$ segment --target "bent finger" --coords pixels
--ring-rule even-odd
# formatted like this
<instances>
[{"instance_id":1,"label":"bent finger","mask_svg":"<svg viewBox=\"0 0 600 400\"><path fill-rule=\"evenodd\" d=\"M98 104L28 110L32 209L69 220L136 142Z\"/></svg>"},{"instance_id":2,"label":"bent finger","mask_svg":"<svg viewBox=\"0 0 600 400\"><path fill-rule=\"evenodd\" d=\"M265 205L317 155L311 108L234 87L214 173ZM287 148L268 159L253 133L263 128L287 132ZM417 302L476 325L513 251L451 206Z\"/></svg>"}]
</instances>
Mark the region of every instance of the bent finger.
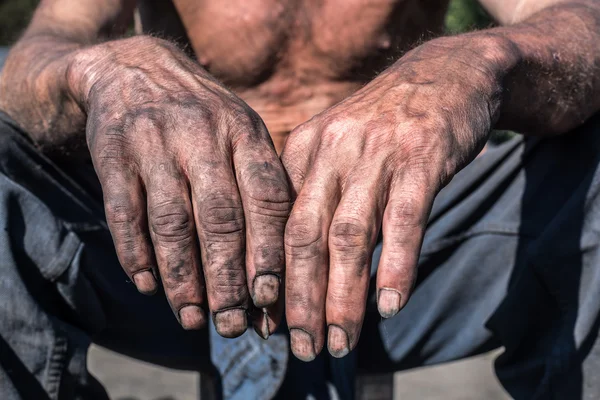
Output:
<instances>
[{"instance_id":1,"label":"bent finger","mask_svg":"<svg viewBox=\"0 0 600 400\"><path fill-rule=\"evenodd\" d=\"M382 197L381 178L369 176L361 178L350 178L346 183L344 193L335 213L329 232L328 245L329 243L330 265L326 307L328 330L328 350L335 357L343 357L357 345L364 317L369 283L371 260L379 229L384 201Z\"/></svg>"},{"instance_id":2,"label":"bent finger","mask_svg":"<svg viewBox=\"0 0 600 400\"><path fill-rule=\"evenodd\" d=\"M99 174L102 186L106 218L113 240L118 258L124 270L140 292L144 294L154 294L158 287L157 278L157 267L153 248L148 230L146 204L139 176L136 172L126 169L113 169L110 174Z\"/></svg>"},{"instance_id":3,"label":"bent finger","mask_svg":"<svg viewBox=\"0 0 600 400\"><path fill-rule=\"evenodd\" d=\"M408 300L416 280L417 272L417 265L423 238L435 194L425 180L419 180L416 174L412 174L407 171L401 174L391 187L388 202L385 209L382 226L383 240L383 247L377 274L377 299L378 309L382 317L389 318L395 315L404 307Z\"/></svg>"},{"instance_id":4,"label":"bent finger","mask_svg":"<svg viewBox=\"0 0 600 400\"><path fill-rule=\"evenodd\" d=\"M337 177L330 171L316 167L317 173L311 173L297 199L286 227L285 238L286 264L286 317L290 332L292 352L303 361L313 360L322 349L324 344L325 318L325 300L327 289L329 259L327 237L331 221L338 202L340 189Z\"/></svg>"},{"instance_id":5,"label":"bent finger","mask_svg":"<svg viewBox=\"0 0 600 400\"><path fill-rule=\"evenodd\" d=\"M206 155L199 154L193 159L202 160L189 172L192 185L192 194L194 213L200 244L203 268L206 281L208 302L216 330L221 336L231 338L239 336L246 331L249 300L244 262L245 248L245 225L242 204L230 163L225 162L223 157L216 155L214 160L206 160Z\"/></svg>"},{"instance_id":6,"label":"bent finger","mask_svg":"<svg viewBox=\"0 0 600 400\"><path fill-rule=\"evenodd\" d=\"M266 130L258 130L260 132L241 134L234 151L233 156L237 182L242 201L245 219L246 247L246 272L250 294L256 307L261 309L275 304L279 297L285 259L283 238L286 224L291 208L290 193L286 176L281 163L269 139Z\"/></svg>"},{"instance_id":7,"label":"bent finger","mask_svg":"<svg viewBox=\"0 0 600 400\"><path fill-rule=\"evenodd\" d=\"M149 225L156 256L166 296L174 312L185 329L201 329L207 322L202 308L204 303L204 280L202 275L191 203L189 197L189 190L186 179L177 167L173 163L156 163L155 168L148 168L145 177L148 207Z\"/></svg>"}]
</instances>

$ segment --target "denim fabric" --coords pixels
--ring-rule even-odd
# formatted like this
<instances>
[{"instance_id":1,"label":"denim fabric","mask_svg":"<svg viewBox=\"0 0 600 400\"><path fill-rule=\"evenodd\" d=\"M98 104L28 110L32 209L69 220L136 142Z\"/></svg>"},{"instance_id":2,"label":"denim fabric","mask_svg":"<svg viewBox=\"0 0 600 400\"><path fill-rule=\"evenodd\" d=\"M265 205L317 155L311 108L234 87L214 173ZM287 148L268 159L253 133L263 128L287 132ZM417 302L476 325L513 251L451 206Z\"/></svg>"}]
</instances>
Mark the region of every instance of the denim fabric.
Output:
<instances>
[{"instance_id":1,"label":"denim fabric","mask_svg":"<svg viewBox=\"0 0 600 400\"><path fill-rule=\"evenodd\" d=\"M232 400L244 400L252 398L260 398L269 399L274 397L285 375L289 349L287 338L280 334L272 336L266 341L261 338L251 329L240 337L232 340L221 337L214 328L211 321L210 333L211 345L211 356L221 376L226 378L223 388L223 397Z\"/></svg>"},{"instance_id":2,"label":"denim fabric","mask_svg":"<svg viewBox=\"0 0 600 400\"><path fill-rule=\"evenodd\" d=\"M600 114L581 127L566 135L546 140L517 138L485 154L459 173L437 198L432 211L420 258L417 287L408 305L397 317L379 323L374 313L367 317L365 330L370 342L362 340L359 346L359 367L365 371L389 371L442 362L504 346L505 351L496 362L496 373L507 391L516 399L600 399L600 383L597 378L600 362L600 344L597 339L600 325L600 196ZM375 254L374 266L378 260L380 246Z\"/></svg>"},{"instance_id":3,"label":"denim fabric","mask_svg":"<svg viewBox=\"0 0 600 400\"><path fill-rule=\"evenodd\" d=\"M303 399L352 398L355 372L387 372L457 359L503 346L507 349L497 361L496 370L507 390L517 399L557 399L600 398L596 373L599 367L600 281L598 207L600 148L600 116L568 135L543 141L518 138L483 155L462 171L436 199L420 258L418 282L411 301L396 317L382 321L376 311L373 275L366 319L358 348L339 361L324 353L308 364L290 357L286 327L265 342L252 331L235 340L220 338L212 328L194 333L180 329L162 293L148 297L139 294L120 269L104 219L99 186L90 164L55 164L44 157L5 115L0 116L0 267L0 399L106 399L106 393L86 370L86 352L91 341L139 359L171 367L200 371L219 377L221 392L226 399ZM382 244L377 245L372 269L375 274Z\"/></svg>"},{"instance_id":4,"label":"denim fabric","mask_svg":"<svg viewBox=\"0 0 600 400\"><path fill-rule=\"evenodd\" d=\"M252 331L235 340L220 338L213 327L199 332L184 331L178 324L162 292L150 297L140 295L120 268L104 218L99 186L91 165L83 164L57 166L40 154L22 132L4 115L0 113L0 220L3 228L0 237L0 399L37 399L106 398L104 390L86 371L86 351L92 341L127 355L169 367L194 370L222 377L220 383L223 396L229 399L268 399L274 396L284 378L289 349L287 337L278 334L265 342ZM209 335L213 343L209 348Z\"/></svg>"}]
</instances>

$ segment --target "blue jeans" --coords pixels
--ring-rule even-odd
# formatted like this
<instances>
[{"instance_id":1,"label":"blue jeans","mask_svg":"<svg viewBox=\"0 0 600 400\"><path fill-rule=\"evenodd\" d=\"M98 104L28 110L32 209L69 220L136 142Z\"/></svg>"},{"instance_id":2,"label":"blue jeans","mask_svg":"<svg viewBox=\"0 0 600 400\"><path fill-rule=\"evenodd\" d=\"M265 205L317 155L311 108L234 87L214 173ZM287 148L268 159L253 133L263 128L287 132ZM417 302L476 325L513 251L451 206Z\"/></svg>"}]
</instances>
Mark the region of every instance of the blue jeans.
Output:
<instances>
[{"instance_id":1,"label":"blue jeans","mask_svg":"<svg viewBox=\"0 0 600 400\"><path fill-rule=\"evenodd\" d=\"M87 348L93 342L133 357L170 367L200 371L218 378L220 393L227 399L307 398L329 398L333 387L344 400L353 396L353 378L355 373L388 372L458 359L504 346L506 351L496 360L496 372L503 385L516 399L560 399L599 398L600 343L597 339L600 322L600 114L570 134L546 140L524 140L521 136L487 152L458 174L436 199L419 261L419 279L411 301L396 317L384 321L378 316L373 293L369 296L368 310L359 346L341 361L322 354L312 363L303 363L290 356L286 327L265 342L252 331L234 340L219 337L212 328L194 332L181 330L162 293L149 297L139 294L120 268L104 218L101 192L91 165L80 163L57 164L44 157L8 117L0 113L0 346L0 399L107 399L105 390L86 370ZM374 252L372 271L376 271L382 244Z\"/></svg>"}]
</instances>

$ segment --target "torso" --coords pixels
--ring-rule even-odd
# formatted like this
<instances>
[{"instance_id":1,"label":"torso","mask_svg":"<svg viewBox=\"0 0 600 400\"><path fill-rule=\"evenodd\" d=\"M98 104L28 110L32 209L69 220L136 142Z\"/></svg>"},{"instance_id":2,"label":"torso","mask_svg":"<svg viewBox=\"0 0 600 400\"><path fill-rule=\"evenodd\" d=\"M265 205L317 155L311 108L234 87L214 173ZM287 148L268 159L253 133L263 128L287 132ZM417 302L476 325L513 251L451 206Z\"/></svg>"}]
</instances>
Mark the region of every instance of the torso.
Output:
<instances>
[{"instance_id":1,"label":"torso","mask_svg":"<svg viewBox=\"0 0 600 400\"><path fill-rule=\"evenodd\" d=\"M140 6L141 27L145 32L159 33L189 45L198 62L235 92L260 114L269 129L277 147L281 148L289 131L317 113L343 99L372 78L420 39L441 33L448 0L172 0L142 0Z\"/></svg>"}]
</instances>

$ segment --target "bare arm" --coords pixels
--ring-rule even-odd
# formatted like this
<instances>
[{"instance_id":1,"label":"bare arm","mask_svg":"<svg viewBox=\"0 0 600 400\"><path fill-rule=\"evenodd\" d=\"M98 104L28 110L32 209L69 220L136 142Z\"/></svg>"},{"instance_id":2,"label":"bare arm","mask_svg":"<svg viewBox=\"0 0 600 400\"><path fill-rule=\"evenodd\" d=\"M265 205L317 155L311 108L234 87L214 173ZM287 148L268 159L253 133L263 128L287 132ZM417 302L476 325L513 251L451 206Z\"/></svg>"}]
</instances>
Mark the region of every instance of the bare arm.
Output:
<instances>
[{"instance_id":1,"label":"bare arm","mask_svg":"<svg viewBox=\"0 0 600 400\"><path fill-rule=\"evenodd\" d=\"M67 72L75 55L81 50L109 37L121 33L133 15L136 0L43 0L36 11L30 25L22 37L12 49L5 64L0 81L0 108L6 112L22 126L40 146L53 151L67 147L80 149L84 146L85 116L67 81Z\"/></svg>"},{"instance_id":2,"label":"bare arm","mask_svg":"<svg viewBox=\"0 0 600 400\"><path fill-rule=\"evenodd\" d=\"M600 2L596 0L479 0L483 5L504 27L473 33L473 39L487 35L498 36L507 40L506 45L508 66L504 82L504 98L498 114L497 127L532 134L560 134L574 128L600 109Z\"/></svg>"}]
</instances>

